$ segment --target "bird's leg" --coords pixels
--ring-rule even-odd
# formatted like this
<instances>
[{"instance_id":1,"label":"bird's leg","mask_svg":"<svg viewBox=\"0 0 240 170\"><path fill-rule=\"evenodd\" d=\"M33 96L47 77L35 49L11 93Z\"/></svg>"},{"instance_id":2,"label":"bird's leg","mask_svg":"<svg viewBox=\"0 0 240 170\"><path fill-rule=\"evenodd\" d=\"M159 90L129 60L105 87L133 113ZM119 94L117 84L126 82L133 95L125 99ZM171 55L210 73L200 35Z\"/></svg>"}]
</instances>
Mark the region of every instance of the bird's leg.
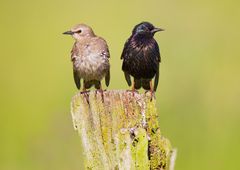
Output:
<instances>
[{"instance_id":1,"label":"bird's leg","mask_svg":"<svg viewBox=\"0 0 240 170\"><path fill-rule=\"evenodd\" d=\"M133 98L135 95L135 82L133 81L132 92Z\"/></svg>"},{"instance_id":2,"label":"bird's leg","mask_svg":"<svg viewBox=\"0 0 240 170\"><path fill-rule=\"evenodd\" d=\"M132 89L131 90L127 90L127 92L131 92L133 97L135 96L135 91L136 91L134 86L134 82L133 81Z\"/></svg>"},{"instance_id":3,"label":"bird's leg","mask_svg":"<svg viewBox=\"0 0 240 170\"><path fill-rule=\"evenodd\" d=\"M98 92L99 91L101 95L102 101L104 104L104 96L102 87L101 83L101 81L99 86L100 88L95 91Z\"/></svg>"},{"instance_id":4,"label":"bird's leg","mask_svg":"<svg viewBox=\"0 0 240 170\"><path fill-rule=\"evenodd\" d=\"M150 90L147 90L146 89L145 94L149 91L150 91L150 93L151 99L150 99L152 102L152 98L154 94L154 92L152 83L152 79L149 83L150 87Z\"/></svg>"},{"instance_id":5,"label":"bird's leg","mask_svg":"<svg viewBox=\"0 0 240 170\"><path fill-rule=\"evenodd\" d=\"M138 93L138 92L135 88L135 82L133 82L132 89L131 90L127 90L127 92L131 92L133 97L134 97L136 92Z\"/></svg>"},{"instance_id":6,"label":"bird's leg","mask_svg":"<svg viewBox=\"0 0 240 170\"><path fill-rule=\"evenodd\" d=\"M83 94L85 99L89 105L89 97L88 92L90 92L86 90L85 85L82 90L81 94Z\"/></svg>"},{"instance_id":7,"label":"bird's leg","mask_svg":"<svg viewBox=\"0 0 240 170\"><path fill-rule=\"evenodd\" d=\"M102 99L103 104L104 102L104 96L101 84L100 82L100 91Z\"/></svg>"}]
</instances>

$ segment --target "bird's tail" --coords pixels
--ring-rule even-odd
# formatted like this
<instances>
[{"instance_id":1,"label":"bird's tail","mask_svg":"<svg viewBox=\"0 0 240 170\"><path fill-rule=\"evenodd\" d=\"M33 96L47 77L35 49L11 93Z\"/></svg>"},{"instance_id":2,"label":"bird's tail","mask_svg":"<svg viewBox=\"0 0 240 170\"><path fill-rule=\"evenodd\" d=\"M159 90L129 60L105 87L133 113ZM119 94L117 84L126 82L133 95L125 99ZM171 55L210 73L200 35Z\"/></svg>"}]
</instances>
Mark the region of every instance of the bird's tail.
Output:
<instances>
[{"instance_id":1,"label":"bird's tail","mask_svg":"<svg viewBox=\"0 0 240 170\"><path fill-rule=\"evenodd\" d=\"M134 88L136 89L140 89L141 87L141 80L139 79L134 79Z\"/></svg>"},{"instance_id":2,"label":"bird's tail","mask_svg":"<svg viewBox=\"0 0 240 170\"><path fill-rule=\"evenodd\" d=\"M150 90L150 80L148 79L142 79L141 82L143 89L148 90Z\"/></svg>"},{"instance_id":3,"label":"bird's tail","mask_svg":"<svg viewBox=\"0 0 240 170\"><path fill-rule=\"evenodd\" d=\"M100 81L94 80L90 80L92 81L86 81L84 82L84 86L87 90L88 89L90 88L94 85L96 89L100 89Z\"/></svg>"},{"instance_id":4,"label":"bird's tail","mask_svg":"<svg viewBox=\"0 0 240 170\"><path fill-rule=\"evenodd\" d=\"M146 90L150 90L150 80L148 79L134 79L134 88L136 89L140 89L141 87Z\"/></svg>"}]
</instances>

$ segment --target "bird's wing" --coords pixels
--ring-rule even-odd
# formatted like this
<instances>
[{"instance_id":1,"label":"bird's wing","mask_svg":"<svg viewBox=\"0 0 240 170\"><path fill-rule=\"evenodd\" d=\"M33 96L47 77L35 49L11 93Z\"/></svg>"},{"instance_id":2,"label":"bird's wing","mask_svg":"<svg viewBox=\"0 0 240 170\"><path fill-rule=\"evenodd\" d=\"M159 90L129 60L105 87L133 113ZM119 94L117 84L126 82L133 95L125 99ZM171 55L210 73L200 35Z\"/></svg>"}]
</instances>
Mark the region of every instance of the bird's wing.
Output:
<instances>
[{"instance_id":1,"label":"bird's wing","mask_svg":"<svg viewBox=\"0 0 240 170\"><path fill-rule=\"evenodd\" d=\"M105 77L105 83L108 88L110 81L110 71L109 69Z\"/></svg>"},{"instance_id":2,"label":"bird's wing","mask_svg":"<svg viewBox=\"0 0 240 170\"><path fill-rule=\"evenodd\" d=\"M157 66L154 82L154 91L158 90L157 89L158 84L159 80L159 66L161 61L161 57L159 47L156 41L155 43L155 50L156 48L155 54L157 61Z\"/></svg>"},{"instance_id":3,"label":"bird's wing","mask_svg":"<svg viewBox=\"0 0 240 170\"><path fill-rule=\"evenodd\" d=\"M131 86L132 82L131 84L131 79L129 74L128 73L124 71L124 75L126 80L128 84L128 86Z\"/></svg>"},{"instance_id":4,"label":"bird's wing","mask_svg":"<svg viewBox=\"0 0 240 170\"><path fill-rule=\"evenodd\" d=\"M95 41L93 42L94 44L94 49L96 52L100 52L100 56L105 57L109 59L110 57L110 55L107 43L104 39L100 37L96 37ZM108 88L110 81L110 71L109 68L105 76L105 83Z\"/></svg>"},{"instance_id":5,"label":"bird's wing","mask_svg":"<svg viewBox=\"0 0 240 170\"><path fill-rule=\"evenodd\" d=\"M76 86L79 90L81 86L81 85L80 79L82 78L78 76L80 75L78 75L76 70L75 69L73 65L73 71L74 81L76 85ZM77 56L79 51L77 47L77 43L74 43L73 47L71 51L71 61L74 62Z\"/></svg>"},{"instance_id":6,"label":"bird's wing","mask_svg":"<svg viewBox=\"0 0 240 170\"><path fill-rule=\"evenodd\" d=\"M110 58L110 54L109 49L107 43L104 39L100 37L96 37L94 41L91 41L94 43L95 49L94 49L97 53L97 51L101 53L99 54L104 57Z\"/></svg>"},{"instance_id":7,"label":"bird's wing","mask_svg":"<svg viewBox=\"0 0 240 170\"><path fill-rule=\"evenodd\" d=\"M77 56L79 52L77 45L77 42L75 42L71 51L71 61L74 61Z\"/></svg>"},{"instance_id":8,"label":"bird's wing","mask_svg":"<svg viewBox=\"0 0 240 170\"><path fill-rule=\"evenodd\" d=\"M154 40L155 41L154 43L155 49L154 47L155 51L154 49L155 52L155 55L157 59L158 62L161 62L161 57L159 47L156 41Z\"/></svg>"},{"instance_id":9,"label":"bird's wing","mask_svg":"<svg viewBox=\"0 0 240 170\"><path fill-rule=\"evenodd\" d=\"M76 71L73 69L73 74L75 83L77 88L80 89L81 87L81 85L80 78Z\"/></svg>"},{"instance_id":10,"label":"bird's wing","mask_svg":"<svg viewBox=\"0 0 240 170\"><path fill-rule=\"evenodd\" d=\"M125 43L124 46L123 51L121 55L121 59L124 59L126 56L128 49L129 41L130 37Z\"/></svg>"},{"instance_id":11,"label":"bird's wing","mask_svg":"<svg viewBox=\"0 0 240 170\"><path fill-rule=\"evenodd\" d=\"M129 44L130 38L128 39L127 40L124 45L123 51L121 55L121 59L123 59L122 68L122 69L124 73L125 78L128 84L128 86L131 86L132 84L130 75L125 71L126 63L128 61L126 61L128 57L129 51Z\"/></svg>"},{"instance_id":12,"label":"bird's wing","mask_svg":"<svg viewBox=\"0 0 240 170\"><path fill-rule=\"evenodd\" d=\"M129 39L125 42L124 46L123 51L121 55L121 59L123 59L122 70L124 71L124 75L126 80L128 84L128 86L131 86L132 84L130 75L125 71L123 70L124 66L124 61L125 63L124 59L126 59L127 55L128 51L127 53L128 49L129 48L127 48L129 43Z\"/></svg>"},{"instance_id":13,"label":"bird's wing","mask_svg":"<svg viewBox=\"0 0 240 170\"><path fill-rule=\"evenodd\" d=\"M157 89L158 84L159 80L159 62L158 65L155 76L154 83L154 91L158 90Z\"/></svg>"}]
</instances>

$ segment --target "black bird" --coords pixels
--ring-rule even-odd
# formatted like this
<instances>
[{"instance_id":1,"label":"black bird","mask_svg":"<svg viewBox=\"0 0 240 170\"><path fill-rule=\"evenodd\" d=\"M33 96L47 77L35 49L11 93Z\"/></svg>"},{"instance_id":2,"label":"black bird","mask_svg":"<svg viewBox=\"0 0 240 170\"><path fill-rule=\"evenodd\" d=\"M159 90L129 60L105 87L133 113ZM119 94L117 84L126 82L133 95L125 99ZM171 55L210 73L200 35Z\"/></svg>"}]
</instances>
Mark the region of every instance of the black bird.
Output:
<instances>
[{"instance_id":1,"label":"black bird","mask_svg":"<svg viewBox=\"0 0 240 170\"><path fill-rule=\"evenodd\" d=\"M132 85L130 75L134 77L134 82L132 87L133 95L135 90L141 88L151 91L151 97L154 90L155 92L158 86L159 74L159 64L161 61L159 47L156 41L153 37L156 32L163 31L163 29L154 27L151 23L147 22L142 22L134 27L132 31L132 35L130 37L126 42L120 59L123 59L122 69L124 73L127 82L130 87ZM154 84L154 88L152 84L152 79L155 77Z\"/></svg>"}]
</instances>

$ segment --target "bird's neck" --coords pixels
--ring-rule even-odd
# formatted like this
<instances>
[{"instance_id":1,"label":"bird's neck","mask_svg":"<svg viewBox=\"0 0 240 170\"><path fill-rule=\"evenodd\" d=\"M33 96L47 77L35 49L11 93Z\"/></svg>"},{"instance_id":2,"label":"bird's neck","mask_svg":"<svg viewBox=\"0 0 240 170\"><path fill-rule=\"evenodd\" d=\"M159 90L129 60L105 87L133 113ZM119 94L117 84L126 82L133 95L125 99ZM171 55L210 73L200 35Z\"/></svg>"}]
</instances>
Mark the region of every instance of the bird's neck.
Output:
<instances>
[{"instance_id":1,"label":"bird's neck","mask_svg":"<svg viewBox=\"0 0 240 170\"><path fill-rule=\"evenodd\" d=\"M92 32L89 33L84 36L89 37L96 37L96 35Z\"/></svg>"},{"instance_id":2,"label":"bird's neck","mask_svg":"<svg viewBox=\"0 0 240 170\"><path fill-rule=\"evenodd\" d=\"M145 44L151 42L153 39L153 37L149 35L144 35L146 34L141 35L137 34L139 35L135 35L131 38L136 42L137 42L141 44Z\"/></svg>"},{"instance_id":3,"label":"bird's neck","mask_svg":"<svg viewBox=\"0 0 240 170\"><path fill-rule=\"evenodd\" d=\"M132 36L134 37L133 38L140 41L143 40L149 40L153 38L154 37L150 34L136 34Z\"/></svg>"},{"instance_id":4,"label":"bird's neck","mask_svg":"<svg viewBox=\"0 0 240 170\"><path fill-rule=\"evenodd\" d=\"M91 39L92 38L97 37L95 35L91 35L85 34L87 35L82 36L77 39L77 41L82 42L83 41L87 41Z\"/></svg>"}]
</instances>

